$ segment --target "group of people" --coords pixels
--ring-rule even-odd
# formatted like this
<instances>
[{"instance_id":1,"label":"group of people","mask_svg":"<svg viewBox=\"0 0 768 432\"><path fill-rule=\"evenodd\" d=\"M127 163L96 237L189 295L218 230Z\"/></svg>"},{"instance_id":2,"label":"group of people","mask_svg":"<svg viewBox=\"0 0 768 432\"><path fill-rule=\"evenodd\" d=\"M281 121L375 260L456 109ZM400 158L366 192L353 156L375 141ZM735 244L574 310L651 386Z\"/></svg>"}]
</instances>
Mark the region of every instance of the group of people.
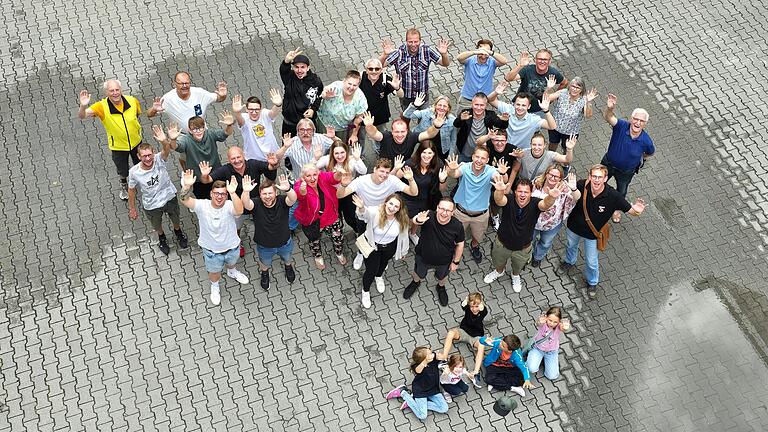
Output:
<instances>
[{"instance_id":1,"label":"group of people","mask_svg":"<svg viewBox=\"0 0 768 432\"><path fill-rule=\"evenodd\" d=\"M162 116L168 123L151 127L158 148L145 141L139 119L143 109L136 98L123 94L121 83L114 78L104 82L104 98L93 103L87 89L80 92L79 118L97 117L103 124L120 182L120 198L127 201L129 218L137 220L140 205L159 238L158 248L166 256L171 250L161 221L164 213L170 217L179 249L189 244L180 224L179 203L192 210L199 222L198 240L209 276L211 303L219 305L221 272L244 285L250 278L235 267L245 252L241 236L244 220L252 218L261 287L269 290L274 255L281 257L286 281L296 280L293 258L294 236L300 225L318 271L327 267L321 244L323 235L330 237L335 258L341 266L348 265L343 234L346 224L355 234L353 269L363 270L360 303L370 309L372 284L380 295L386 291L385 271L391 260L407 256L412 243L415 247L412 280L401 293L406 300L415 294L430 269L435 271L437 301L444 307L450 302L445 282L463 261L467 228L470 232L469 255L479 266L483 261L481 244L490 225L496 232L486 284L495 284L511 265L511 287L517 294L523 289L522 270L540 265L563 226L566 232L566 253L560 268L572 269L584 242L587 295L594 298L599 280L598 251L605 249L611 221L619 224L622 213L639 216L646 206L640 197L631 203L625 199L631 179L656 148L645 130L649 112L637 107L628 121L616 117L617 96L608 94L603 117L613 130L604 157L580 180L571 166L584 121L592 116L598 93L577 76L568 79L552 65L552 51L522 52L515 64L495 49L491 40L483 39L455 57L463 69L464 82L458 99L429 93L430 64L451 65L450 41L440 40L435 48L423 42L418 29L408 29L401 47L384 40L381 53L367 60L363 71L349 70L341 80L324 85L301 48L287 52L278 69L284 90L270 89L268 98L231 96L231 110L222 110L217 125L206 123L206 109L229 98L227 82L220 82L213 93L193 86L190 72L177 72L171 90L153 100L146 116ZM557 367L556 340L561 328L559 308L542 319L550 342L531 349L524 368L519 337L485 338L481 331L451 330L443 353L434 354L426 347L414 350L412 369L417 376L412 391L395 391L421 419L428 408L440 411L445 403L436 392L437 361L448 360L445 376L439 380L449 394L460 388L463 361L448 355L453 339L470 343L476 350L475 371L464 374L474 380L481 364L514 363L520 371L505 386L500 379L493 387L522 388L543 357L547 369ZM182 173L180 190L172 183L167 161L171 151L177 152ZM242 136L242 147L232 144L226 148L227 162L222 164L219 145L233 133L236 124ZM398 96L401 114L392 119L390 97ZM509 85L520 82L509 103L503 100ZM468 310L483 311L476 298L463 306ZM499 84L493 82L498 68L509 67ZM281 141L273 122L282 115ZM616 189L606 182L615 177Z\"/></svg>"}]
</instances>

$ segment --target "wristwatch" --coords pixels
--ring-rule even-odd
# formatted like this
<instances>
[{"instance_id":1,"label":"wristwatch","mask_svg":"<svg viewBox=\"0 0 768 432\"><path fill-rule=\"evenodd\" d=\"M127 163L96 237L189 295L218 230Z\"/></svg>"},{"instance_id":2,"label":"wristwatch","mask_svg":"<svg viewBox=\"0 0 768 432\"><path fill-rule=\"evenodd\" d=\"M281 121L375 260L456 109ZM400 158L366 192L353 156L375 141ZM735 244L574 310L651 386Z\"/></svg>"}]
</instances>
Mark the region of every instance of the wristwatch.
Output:
<instances>
[{"instance_id":1,"label":"wristwatch","mask_svg":"<svg viewBox=\"0 0 768 432\"><path fill-rule=\"evenodd\" d=\"M452 261L452 262L454 265L458 265L460 264L460 260L456 261Z\"/></svg>"}]
</instances>

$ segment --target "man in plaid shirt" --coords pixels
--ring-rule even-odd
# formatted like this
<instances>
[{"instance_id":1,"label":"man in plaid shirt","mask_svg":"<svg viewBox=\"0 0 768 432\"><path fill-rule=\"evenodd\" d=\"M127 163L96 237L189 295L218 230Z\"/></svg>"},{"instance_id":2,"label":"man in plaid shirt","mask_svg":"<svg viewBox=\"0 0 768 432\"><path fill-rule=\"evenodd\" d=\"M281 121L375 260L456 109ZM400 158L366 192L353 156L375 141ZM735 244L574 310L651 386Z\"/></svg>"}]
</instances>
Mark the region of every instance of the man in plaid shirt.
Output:
<instances>
[{"instance_id":1,"label":"man in plaid shirt","mask_svg":"<svg viewBox=\"0 0 768 432\"><path fill-rule=\"evenodd\" d=\"M424 93L426 97L424 103L428 102L429 97L428 88L428 75L430 64L434 62L445 67L449 65L448 48L451 42L442 39L438 42L437 49L422 43L419 30L415 28L407 29L405 43L396 49L391 39L382 41L383 54L379 57L384 66L393 65L401 78L401 87L405 96L400 98L401 106L403 110L416 99L417 94Z\"/></svg>"}]
</instances>

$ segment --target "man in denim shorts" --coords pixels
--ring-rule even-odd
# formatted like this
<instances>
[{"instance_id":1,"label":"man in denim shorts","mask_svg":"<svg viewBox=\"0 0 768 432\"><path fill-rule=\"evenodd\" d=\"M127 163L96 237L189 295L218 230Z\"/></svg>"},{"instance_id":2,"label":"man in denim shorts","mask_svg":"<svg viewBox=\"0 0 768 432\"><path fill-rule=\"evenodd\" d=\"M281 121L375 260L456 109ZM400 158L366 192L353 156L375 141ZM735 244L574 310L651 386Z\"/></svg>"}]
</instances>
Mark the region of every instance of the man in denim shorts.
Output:
<instances>
[{"instance_id":1,"label":"man in denim shorts","mask_svg":"<svg viewBox=\"0 0 768 432\"><path fill-rule=\"evenodd\" d=\"M247 276L237 270L235 266L239 258L239 251L240 239L237 233L236 218L243 213L243 206L241 198L236 194L238 183L234 176L226 182L219 180L213 182L210 194L210 199L196 199L191 197L191 188L195 183L196 179L192 170L186 170L182 177L182 187L179 197L182 204L193 211L198 217L200 234L198 239L198 243L202 250L206 267L211 285L210 299L214 305L218 305L220 301L220 290L219 283L222 271L226 267L228 276L243 284L247 284L249 280ZM243 194L251 192L244 189Z\"/></svg>"}]
</instances>

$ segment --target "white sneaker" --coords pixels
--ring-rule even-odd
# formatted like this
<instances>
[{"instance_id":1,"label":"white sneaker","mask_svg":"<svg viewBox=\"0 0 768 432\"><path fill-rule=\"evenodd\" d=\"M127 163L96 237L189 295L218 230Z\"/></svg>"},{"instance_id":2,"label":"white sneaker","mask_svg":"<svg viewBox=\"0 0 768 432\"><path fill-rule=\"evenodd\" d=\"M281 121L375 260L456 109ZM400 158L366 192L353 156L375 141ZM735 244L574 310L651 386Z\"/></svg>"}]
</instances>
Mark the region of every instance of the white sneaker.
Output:
<instances>
[{"instance_id":1,"label":"white sneaker","mask_svg":"<svg viewBox=\"0 0 768 432\"><path fill-rule=\"evenodd\" d=\"M371 306L370 292L367 292L363 291L362 294L362 306L368 310Z\"/></svg>"},{"instance_id":2,"label":"white sneaker","mask_svg":"<svg viewBox=\"0 0 768 432\"><path fill-rule=\"evenodd\" d=\"M411 241L412 241L414 245L418 245L420 238L417 234L413 233L415 234L409 234L409 237Z\"/></svg>"},{"instance_id":3,"label":"white sneaker","mask_svg":"<svg viewBox=\"0 0 768 432\"><path fill-rule=\"evenodd\" d=\"M443 395L445 400L446 400L446 403L451 403L452 401L452 397L449 393L445 392L442 392Z\"/></svg>"},{"instance_id":4,"label":"white sneaker","mask_svg":"<svg viewBox=\"0 0 768 432\"><path fill-rule=\"evenodd\" d=\"M128 199L128 193L127 189L122 189L122 187L119 193L119 198L124 201L127 201Z\"/></svg>"},{"instance_id":5,"label":"white sneaker","mask_svg":"<svg viewBox=\"0 0 768 432\"><path fill-rule=\"evenodd\" d=\"M510 390L522 397L526 396L525 395L525 392L523 388L521 387L511 387Z\"/></svg>"},{"instance_id":6,"label":"white sneaker","mask_svg":"<svg viewBox=\"0 0 768 432\"><path fill-rule=\"evenodd\" d=\"M492 223L493 227L495 231L498 231L500 224L500 215L493 215L492 217L491 215Z\"/></svg>"},{"instance_id":7,"label":"white sneaker","mask_svg":"<svg viewBox=\"0 0 768 432\"><path fill-rule=\"evenodd\" d=\"M227 275L231 278L235 279L236 280L241 284L247 284L249 283L249 279L247 276L236 269L228 269L227 271Z\"/></svg>"},{"instance_id":8,"label":"white sneaker","mask_svg":"<svg viewBox=\"0 0 768 432\"><path fill-rule=\"evenodd\" d=\"M220 296L220 288L218 284L214 286L212 284L211 288L210 299L213 305L219 305L221 297Z\"/></svg>"},{"instance_id":9,"label":"white sneaker","mask_svg":"<svg viewBox=\"0 0 768 432\"><path fill-rule=\"evenodd\" d=\"M498 272L494 269L491 273L487 274L484 278L484 282L489 284L493 282L497 279L504 274L504 271L500 272Z\"/></svg>"},{"instance_id":10,"label":"white sneaker","mask_svg":"<svg viewBox=\"0 0 768 432\"><path fill-rule=\"evenodd\" d=\"M375 277L375 283L378 293L384 293L385 291L385 284L383 278L384 277Z\"/></svg>"},{"instance_id":11,"label":"white sneaker","mask_svg":"<svg viewBox=\"0 0 768 432\"><path fill-rule=\"evenodd\" d=\"M364 257L362 253L358 253L353 261L353 266L354 270L360 270L362 267L364 259Z\"/></svg>"},{"instance_id":12,"label":"white sneaker","mask_svg":"<svg viewBox=\"0 0 768 432\"><path fill-rule=\"evenodd\" d=\"M512 275L512 283L513 291L517 293L521 292L522 288L521 278L520 275Z\"/></svg>"},{"instance_id":13,"label":"white sneaker","mask_svg":"<svg viewBox=\"0 0 768 432\"><path fill-rule=\"evenodd\" d=\"M488 385L488 391L491 392L493 391L493 387L492 385Z\"/></svg>"}]
</instances>

